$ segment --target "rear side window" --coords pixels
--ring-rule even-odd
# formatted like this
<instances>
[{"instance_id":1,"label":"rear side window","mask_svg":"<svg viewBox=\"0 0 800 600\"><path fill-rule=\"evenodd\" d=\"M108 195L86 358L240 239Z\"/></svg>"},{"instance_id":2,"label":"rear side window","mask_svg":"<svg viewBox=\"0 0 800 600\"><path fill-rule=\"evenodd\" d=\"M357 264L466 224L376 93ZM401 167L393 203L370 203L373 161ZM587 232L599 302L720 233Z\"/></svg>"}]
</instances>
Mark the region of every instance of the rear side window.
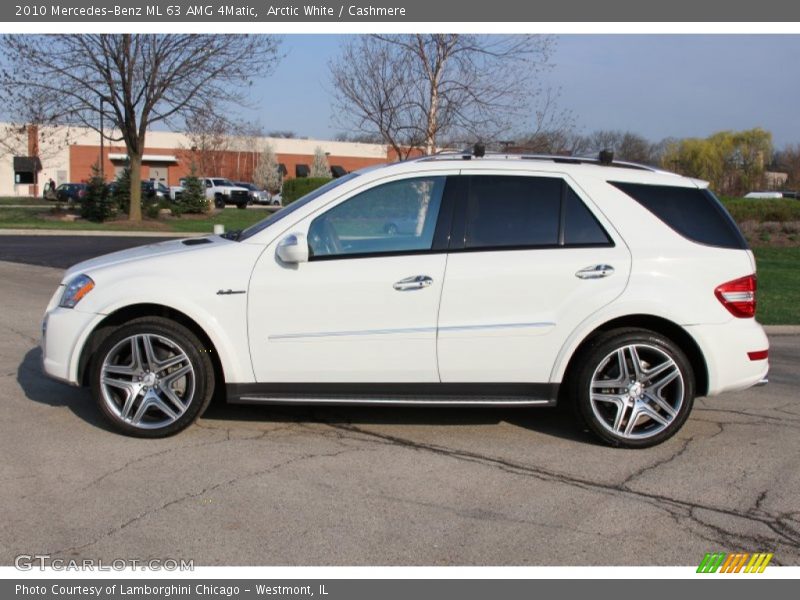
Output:
<instances>
[{"instance_id":1,"label":"rear side window","mask_svg":"<svg viewBox=\"0 0 800 600\"><path fill-rule=\"evenodd\" d=\"M734 221L713 193L706 189L641 184L609 181L609 183L619 189L642 205L675 231L687 239L705 245L734 249L747 249L748 245Z\"/></svg>"},{"instance_id":2,"label":"rear side window","mask_svg":"<svg viewBox=\"0 0 800 600\"><path fill-rule=\"evenodd\" d=\"M500 175L494 176L469 176L466 194L466 219L464 235L464 247L468 249L557 247L561 246L612 245L610 238L580 198L562 178Z\"/></svg>"},{"instance_id":3,"label":"rear side window","mask_svg":"<svg viewBox=\"0 0 800 600\"><path fill-rule=\"evenodd\" d=\"M565 183L566 193L564 201L564 244L568 246L595 245L607 245L612 242L605 231L575 192Z\"/></svg>"}]
</instances>

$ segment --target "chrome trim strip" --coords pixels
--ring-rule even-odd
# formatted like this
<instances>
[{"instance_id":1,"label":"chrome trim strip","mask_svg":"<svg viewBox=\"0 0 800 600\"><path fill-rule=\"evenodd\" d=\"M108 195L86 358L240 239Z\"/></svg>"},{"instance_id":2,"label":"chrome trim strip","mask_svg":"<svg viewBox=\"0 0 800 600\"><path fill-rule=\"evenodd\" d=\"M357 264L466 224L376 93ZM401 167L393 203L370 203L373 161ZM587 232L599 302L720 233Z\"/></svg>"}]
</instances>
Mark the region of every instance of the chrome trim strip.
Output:
<instances>
[{"instance_id":1,"label":"chrome trim strip","mask_svg":"<svg viewBox=\"0 0 800 600\"><path fill-rule=\"evenodd\" d=\"M385 335L409 333L435 333L436 327L420 327L418 328L380 329L370 330L337 331L327 332L296 333L278 334L268 336L269 340L335 337L354 336L381 335Z\"/></svg>"},{"instance_id":2,"label":"chrome trim strip","mask_svg":"<svg viewBox=\"0 0 800 600\"><path fill-rule=\"evenodd\" d=\"M431 400L419 399L377 398L364 399L352 398L335 398L301 397L294 398L262 396L243 396L234 401L234 403L290 404L297 405L310 404L321 405L385 405L390 406L413 405L436 406L527 406L552 404L552 400L540 399L525 399L467 400L459 399L449 400L435 399Z\"/></svg>"},{"instance_id":3,"label":"chrome trim strip","mask_svg":"<svg viewBox=\"0 0 800 600\"><path fill-rule=\"evenodd\" d=\"M529 323L510 323L498 324L476 325L466 325L440 326L437 330L446 332L449 331L463 331L484 330L507 329L541 328L546 327L555 326L555 322L533 322Z\"/></svg>"},{"instance_id":4,"label":"chrome trim strip","mask_svg":"<svg viewBox=\"0 0 800 600\"><path fill-rule=\"evenodd\" d=\"M414 328L382 329L301 333L272 334L268 336L268 340L288 340L292 339L336 337L359 336L404 334L413 333L433 333L437 331L437 327L418 327ZM438 328L440 332L475 331L486 330L538 328L555 326L555 322L534 322L532 323L512 323L477 325L464 325L442 326Z\"/></svg>"}]
</instances>

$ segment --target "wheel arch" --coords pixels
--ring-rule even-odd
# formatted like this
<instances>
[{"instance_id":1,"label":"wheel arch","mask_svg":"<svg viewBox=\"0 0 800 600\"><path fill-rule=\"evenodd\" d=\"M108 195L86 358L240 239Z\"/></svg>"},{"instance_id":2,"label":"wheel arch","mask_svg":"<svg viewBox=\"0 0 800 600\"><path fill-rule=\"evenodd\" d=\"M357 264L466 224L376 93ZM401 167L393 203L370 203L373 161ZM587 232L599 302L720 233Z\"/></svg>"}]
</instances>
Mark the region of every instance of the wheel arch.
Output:
<instances>
[{"instance_id":1,"label":"wheel arch","mask_svg":"<svg viewBox=\"0 0 800 600\"><path fill-rule=\"evenodd\" d=\"M216 385L216 394L225 389L225 373L219 354L213 341L209 335L199 323L188 315L172 307L153 303L140 303L122 307L110 313L96 325L88 337L82 348L78 364L78 381L84 386L88 385L88 381L91 361L95 353L106 337L117 327L137 318L146 317L161 317L175 321L190 330L207 347L214 370Z\"/></svg>"},{"instance_id":2,"label":"wheel arch","mask_svg":"<svg viewBox=\"0 0 800 600\"><path fill-rule=\"evenodd\" d=\"M564 380L570 376L571 369L573 369L576 356L599 335L614 329L629 328L637 328L650 330L665 336L678 345L688 358L694 372L696 396L703 396L707 394L709 385L709 377L708 366L702 351L695 339L682 327L674 322L662 317L648 314L633 314L617 317L609 320L596 327L583 337L571 353L566 365L562 371Z\"/></svg>"}]
</instances>

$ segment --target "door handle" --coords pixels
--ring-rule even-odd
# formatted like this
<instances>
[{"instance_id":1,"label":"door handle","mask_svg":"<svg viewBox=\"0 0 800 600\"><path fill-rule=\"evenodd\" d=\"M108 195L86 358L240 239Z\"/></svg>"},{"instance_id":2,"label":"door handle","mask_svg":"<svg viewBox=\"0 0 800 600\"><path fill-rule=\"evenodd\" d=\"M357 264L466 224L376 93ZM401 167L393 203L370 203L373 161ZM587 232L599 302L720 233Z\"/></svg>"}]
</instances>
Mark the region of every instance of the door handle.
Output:
<instances>
[{"instance_id":1,"label":"door handle","mask_svg":"<svg viewBox=\"0 0 800 600\"><path fill-rule=\"evenodd\" d=\"M605 264L600 264L596 265L590 266L576 272L575 276L581 279L598 279L607 277L613 274L615 270L614 270L613 266Z\"/></svg>"},{"instance_id":2,"label":"door handle","mask_svg":"<svg viewBox=\"0 0 800 600\"><path fill-rule=\"evenodd\" d=\"M428 287L433 284L433 279L431 277L424 275L417 275L408 277L394 283L393 288L398 291L408 291L422 289Z\"/></svg>"}]
</instances>

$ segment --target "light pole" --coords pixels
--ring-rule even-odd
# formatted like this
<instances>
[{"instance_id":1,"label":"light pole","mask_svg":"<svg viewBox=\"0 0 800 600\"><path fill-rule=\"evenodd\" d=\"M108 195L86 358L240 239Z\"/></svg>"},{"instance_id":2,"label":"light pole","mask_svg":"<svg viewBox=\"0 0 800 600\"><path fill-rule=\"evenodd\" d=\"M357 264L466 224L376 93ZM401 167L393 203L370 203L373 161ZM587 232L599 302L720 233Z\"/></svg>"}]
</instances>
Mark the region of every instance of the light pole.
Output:
<instances>
[{"instance_id":1,"label":"light pole","mask_svg":"<svg viewBox=\"0 0 800 600\"><path fill-rule=\"evenodd\" d=\"M101 178L105 183L104 170L104 100L103 96L100 96L100 148L99 169Z\"/></svg>"}]
</instances>

